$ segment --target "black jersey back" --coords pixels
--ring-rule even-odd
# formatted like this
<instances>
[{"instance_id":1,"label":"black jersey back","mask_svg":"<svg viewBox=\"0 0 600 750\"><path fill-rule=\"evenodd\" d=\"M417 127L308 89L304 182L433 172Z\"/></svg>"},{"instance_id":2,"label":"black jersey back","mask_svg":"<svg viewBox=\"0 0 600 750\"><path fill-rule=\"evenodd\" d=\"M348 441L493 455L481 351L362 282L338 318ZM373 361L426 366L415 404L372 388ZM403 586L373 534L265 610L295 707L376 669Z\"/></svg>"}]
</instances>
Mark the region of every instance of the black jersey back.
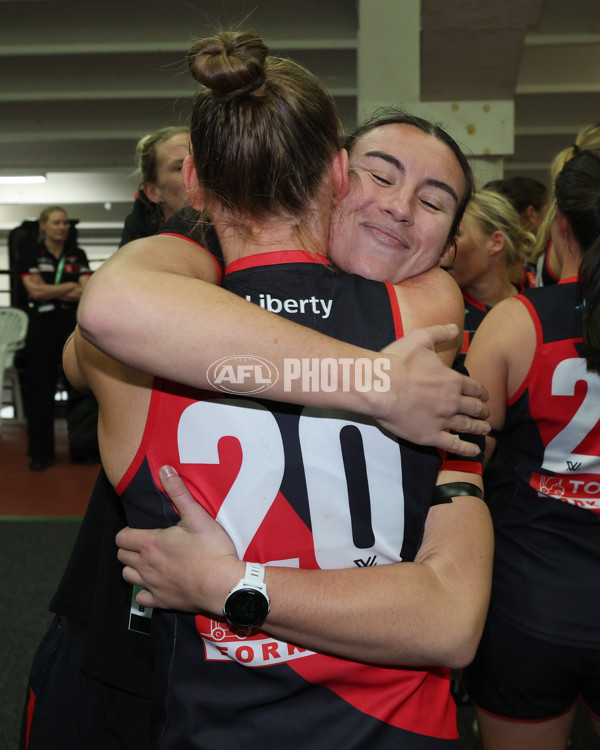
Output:
<instances>
[{"instance_id":1,"label":"black jersey back","mask_svg":"<svg viewBox=\"0 0 600 750\"><path fill-rule=\"evenodd\" d=\"M596 648L600 645L600 603L597 586L600 575L600 434L598 404L600 400L600 375L588 372L582 354L582 323L576 300L576 283L562 283L530 290L518 297L527 308L536 327L537 343L534 360L523 384L507 405L505 425L499 436L497 453L499 466L516 481L515 490L507 496L506 489L491 489L488 498L495 519L497 564L494 569L494 592L497 611L514 625L529 631L535 622L535 637L567 645Z\"/></svg>"},{"instance_id":2,"label":"black jersey back","mask_svg":"<svg viewBox=\"0 0 600 750\"><path fill-rule=\"evenodd\" d=\"M131 526L154 527L177 522L177 514L160 490L159 468L168 462L177 469L196 498L228 531L241 558L265 564L321 569L368 566L413 560L420 543L440 460L437 450L418 447L392 438L370 420L348 413L268 402L252 396L217 395L156 380L142 447L119 486ZM458 740L447 670L440 668L404 669L363 664L308 651L259 631L233 631L222 618L155 611L152 626L158 684L158 748L231 748L261 746L267 748L371 748L378 749L450 747ZM377 349L402 334L395 295L387 285L334 273L325 260L304 253L262 254L230 265L225 282L230 289L268 309L340 338ZM241 351L231 357L253 354Z\"/></svg>"}]
</instances>

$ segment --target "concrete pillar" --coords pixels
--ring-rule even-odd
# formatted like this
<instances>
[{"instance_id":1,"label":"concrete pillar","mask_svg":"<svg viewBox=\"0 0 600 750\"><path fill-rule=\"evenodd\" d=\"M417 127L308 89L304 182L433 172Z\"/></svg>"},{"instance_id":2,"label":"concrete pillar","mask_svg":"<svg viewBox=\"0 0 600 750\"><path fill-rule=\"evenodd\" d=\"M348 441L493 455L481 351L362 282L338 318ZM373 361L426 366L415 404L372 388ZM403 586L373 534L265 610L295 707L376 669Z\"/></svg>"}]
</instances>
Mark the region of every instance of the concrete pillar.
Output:
<instances>
[{"instance_id":1,"label":"concrete pillar","mask_svg":"<svg viewBox=\"0 0 600 750\"><path fill-rule=\"evenodd\" d=\"M514 152L514 100L422 102L420 94L420 58L421 0L358 0L358 93L357 122L361 122L380 106L399 106L408 111L438 123L448 131L470 159L479 185L503 177L503 156Z\"/></svg>"}]
</instances>

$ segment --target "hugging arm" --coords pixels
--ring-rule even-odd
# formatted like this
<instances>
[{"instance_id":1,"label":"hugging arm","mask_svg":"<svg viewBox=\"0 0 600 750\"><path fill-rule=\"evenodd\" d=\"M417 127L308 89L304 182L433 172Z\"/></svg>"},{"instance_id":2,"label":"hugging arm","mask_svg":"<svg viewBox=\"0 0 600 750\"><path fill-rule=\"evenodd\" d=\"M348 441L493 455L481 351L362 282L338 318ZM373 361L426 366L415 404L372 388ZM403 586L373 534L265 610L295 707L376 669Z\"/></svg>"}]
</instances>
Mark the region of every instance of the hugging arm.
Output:
<instances>
[{"instance_id":1,"label":"hugging arm","mask_svg":"<svg viewBox=\"0 0 600 750\"><path fill-rule=\"evenodd\" d=\"M457 336L456 326L435 326L415 332L379 353L346 344L274 315L218 287L219 275L213 257L198 245L177 237L161 235L132 243L116 252L92 277L80 302L78 318L82 335L101 350L127 365L196 387L212 388L206 373L211 364L224 356L249 355L268 359L282 372L285 358L334 358L340 362L340 383L343 378L341 359L383 358L388 362L391 387L388 391L338 391L331 393L302 391L301 379L293 380L288 391L282 378L270 389L261 393L261 397L316 406L347 409L376 418L382 425L404 439L472 456L475 449L446 430L484 434L488 429L485 390L475 380L452 371L438 359L433 348Z\"/></svg>"},{"instance_id":2,"label":"hugging arm","mask_svg":"<svg viewBox=\"0 0 600 750\"><path fill-rule=\"evenodd\" d=\"M486 505L479 499L467 496L431 508L426 521L424 539L415 561L346 570L303 570L268 566L265 573L272 609L262 629L279 638L310 649L372 663L417 665L432 664L460 667L472 660L483 626L489 598L493 542L491 523ZM165 489L179 510L182 518L177 526L156 530L123 529L118 535L119 559L125 566L123 575L127 581L145 587L138 597L140 605L182 609L220 616L227 594L243 576L245 564L237 558L232 542L218 523L195 501L174 469L163 467L160 475ZM468 481L481 487L481 477L457 472L440 472L440 482Z\"/></svg>"}]
</instances>

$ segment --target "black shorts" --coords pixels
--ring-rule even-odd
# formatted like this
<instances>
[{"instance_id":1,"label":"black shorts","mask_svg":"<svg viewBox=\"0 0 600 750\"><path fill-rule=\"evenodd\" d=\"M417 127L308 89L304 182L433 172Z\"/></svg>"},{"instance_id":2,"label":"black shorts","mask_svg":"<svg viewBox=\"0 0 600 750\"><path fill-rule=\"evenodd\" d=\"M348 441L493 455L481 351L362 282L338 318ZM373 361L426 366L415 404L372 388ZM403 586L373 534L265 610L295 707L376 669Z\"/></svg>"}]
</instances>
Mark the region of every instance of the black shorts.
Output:
<instances>
[{"instance_id":1,"label":"black shorts","mask_svg":"<svg viewBox=\"0 0 600 750\"><path fill-rule=\"evenodd\" d=\"M65 630L65 621L57 616L50 626L35 655L31 671L23 719L20 750L46 750L53 747L62 750L143 750L149 747L149 727L150 701L93 679L84 674L80 668L79 648Z\"/></svg>"},{"instance_id":2,"label":"black shorts","mask_svg":"<svg viewBox=\"0 0 600 750\"><path fill-rule=\"evenodd\" d=\"M504 718L523 721L540 721L560 716L570 709L580 696L596 718L600 718L600 649L579 648L551 643L526 634L490 614L474 661L462 671L463 685L473 704L490 714Z\"/></svg>"}]
</instances>

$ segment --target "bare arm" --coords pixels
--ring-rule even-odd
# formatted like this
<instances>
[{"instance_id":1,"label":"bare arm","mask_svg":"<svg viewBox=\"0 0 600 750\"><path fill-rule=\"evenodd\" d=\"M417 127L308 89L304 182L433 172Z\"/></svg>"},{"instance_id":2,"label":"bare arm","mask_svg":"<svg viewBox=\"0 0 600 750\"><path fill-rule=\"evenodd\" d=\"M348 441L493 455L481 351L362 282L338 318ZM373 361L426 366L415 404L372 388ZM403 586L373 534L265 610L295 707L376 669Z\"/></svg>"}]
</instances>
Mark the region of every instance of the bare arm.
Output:
<instances>
[{"instance_id":1,"label":"bare arm","mask_svg":"<svg viewBox=\"0 0 600 750\"><path fill-rule=\"evenodd\" d=\"M90 275L83 275L79 277L79 278L74 288L60 297L61 301L68 302L78 302L82 295L84 289L90 278Z\"/></svg>"},{"instance_id":2,"label":"bare arm","mask_svg":"<svg viewBox=\"0 0 600 750\"><path fill-rule=\"evenodd\" d=\"M62 299L67 295L74 292L77 286L77 282L64 282L57 284L49 284L45 282L39 274L31 274L22 277L22 281L29 296L36 301L46 301Z\"/></svg>"},{"instance_id":3,"label":"bare arm","mask_svg":"<svg viewBox=\"0 0 600 750\"><path fill-rule=\"evenodd\" d=\"M224 356L249 355L267 358L282 373L286 358L336 358L340 363L340 383L343 375L341 360L379 359L382 355L338 341L267 312L216 286L218 278L213 258L197 245L175 237L159 236L131 243L118 251L92 276L79 306L79 324L83 336L111 356L131 366L197 387L212 387L206 373L209 366ZM474 448L446 433L447 429L485 434L487 407L480 399L486 395L478 383L444 367L433 352L434 347L457 336L455 327L437 326L426 332L420 331L384 350L393 387L387 391L358 392L351 377L351 390L328 393L302 390L301 380L286 381L283 377L270 389L260 393L264 397L310 405L345 408L377 418L384 427L409 440L471 455Z\"/></svg>"},{"instance_id":4,"label":"bare arm","mask_svg":"<svg viewBox=\"0 0 600 750\"><path fill-rule=\"evenodd\" d=\"M458 667L471 661L482 630L489 597L493 540L489 514L482 500L464 496L446 504L432 507L427 517L424 540L415 562L342 570L301 570L268 566L266 577L272 608L263 629L275 636L310 649L374 663L420 665L432 663ZM162 470L161 476L165 489L181 512L182 520L177 526L159 530L125 529L118 533L119 558L125 566L124 579L146 588L137 596L141 605L174 608L220 616L227 593L243 577L244 563L239 561L227 534L193 498L178 475ZM448 472L440 481L465 480L481 484L474 476Z\"/></svg>"},{"instance_id":5,"label":"bare arm","mask_svg":"<svg viewBox=\"0 0 600 750\"><path fill-rule=\"evenodd\" d=\"M535 327L524 305L515 298L509 298L497 304L485 317L475 334L468 351L465 363L470 373L486 386L489 393L490 422L494 430L502 429L505 419L507 401L521 386L531 365L536 345ZM486 458L490 456L493 451L495 440L487 436L486 441Z\"/></svg>"}]
</instances>

